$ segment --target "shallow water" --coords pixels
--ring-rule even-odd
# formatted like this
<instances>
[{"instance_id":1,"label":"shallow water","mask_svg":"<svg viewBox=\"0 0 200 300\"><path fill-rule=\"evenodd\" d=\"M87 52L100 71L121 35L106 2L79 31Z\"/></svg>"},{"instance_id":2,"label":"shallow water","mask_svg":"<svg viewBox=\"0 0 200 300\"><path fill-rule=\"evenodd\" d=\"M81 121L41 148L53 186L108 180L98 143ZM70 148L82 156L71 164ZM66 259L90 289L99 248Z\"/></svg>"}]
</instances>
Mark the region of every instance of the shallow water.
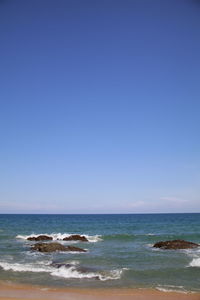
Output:
<instances>
[{"instance_id":1,"label":"shallow water","mask_svg":"<svg viewBox=\"0 0 200 300\"><path fill-rule=\"evenodd\" d=\"M200 214L133 214L129 215L0 215L0 278L17 282L57 286L94 287L136 287L157 288L161 290L178 290L183 292L192 291L200 291L200 248L192 250L158 250L152 248L152 244L158 241L172 239L183 239L194 242L200 243ZM88 253L63 253L43 254L30 251L30 246L35 243L26 240L27 236L34 234L51 234L54 239L61 239L66 236L74 233L87 235L90 243L76 242L76 246L88 249ZM57 268L50 264L55 263L71 264L65 267ZM68 246L71 242L58 241Z\"/></svg>"}]
</instances>

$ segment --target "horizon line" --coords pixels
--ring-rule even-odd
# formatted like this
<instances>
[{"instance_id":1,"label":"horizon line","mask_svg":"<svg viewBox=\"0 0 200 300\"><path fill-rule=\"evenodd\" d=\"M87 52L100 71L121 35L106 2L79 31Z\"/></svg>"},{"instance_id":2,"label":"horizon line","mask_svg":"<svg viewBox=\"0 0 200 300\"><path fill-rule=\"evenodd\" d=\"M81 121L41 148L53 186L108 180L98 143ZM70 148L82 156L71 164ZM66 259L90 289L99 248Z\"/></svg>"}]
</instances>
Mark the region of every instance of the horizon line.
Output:
<instances>
[{"instance_id":1,"label":"horizon line","mask_svg":"<svg viewBox=\"0 0 200 300\"><path fill-rule=\"evenodd\" d=\"M159 214L200 214L200 212L151 212L147 213L143 212L145 213L0 213L0 215L138 215Z\"/></svg>"}]
</instances>

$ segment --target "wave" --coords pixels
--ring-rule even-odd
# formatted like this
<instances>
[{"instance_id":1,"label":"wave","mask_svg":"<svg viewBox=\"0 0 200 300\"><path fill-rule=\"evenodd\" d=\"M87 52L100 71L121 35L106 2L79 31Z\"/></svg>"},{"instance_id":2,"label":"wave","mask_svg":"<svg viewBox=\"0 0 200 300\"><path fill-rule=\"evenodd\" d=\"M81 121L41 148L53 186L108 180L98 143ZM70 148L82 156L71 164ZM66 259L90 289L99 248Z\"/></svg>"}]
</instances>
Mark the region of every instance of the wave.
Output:
<instances>
[{"instance_id":1,"label":"wave","mask_svg":"<svg viewBox=\"0 0 200 300\"><path fill-rule=\"evenodd\" d=\"M0 267L2 267L4 271L25 272L43 272L48 273L52 276L55 276L67 279L97 279L103 281L120 279L121 276L123 272L126 268L112 270L108 271L104 271L102 272L90 270L89 268L85 268L81 267L80 266L78 261L73 261L68 264L62 265L59 267L54 266L51 261L47 263L42 262L35 264L31 263L27 264L17 263L0 262Z\"/></svg>"},{"instance_id":2,"label":"wave","mask_svg":"<svg viewBox=\"0 0 200 300\"><path fill-rule=\"evenodd\" d=\"M200 258L195 258L190 262L189 266L192 267L200 267Z\"/></svg>"},{"instance_id":3,"label":"wave","mask_svg":"<svg viewBox=\"0 0 200 300\"><path fill-rule=\"evenodd\" d=\"M148 233L143 235L150 236L156 236L156 234L152 233Z\"/></svg>"},{"instance_id":4,"label":"wave","mask_svg":"<svg viewBox=\"0 0 200 300\"><path fill-rule=\"evenodd\" d=\"M153 251L154 249L157 250L160 248L153 248L153 246L154 244L149 243L145 245L147 246L145 247L152 248Z\"/></svg>"},{"instance_id":5,"label":"wave","mask_svg":"<svg viewBox=\"0 0 200 300\"><path fill-rule=\"evenodd\" d=\"M200 254L200 247L196 248L190 249L184 249L181 251L191 257L196 258L198 258Z\"/></svg>"},{"instance_id":6,"label":"wave","mask_svg":"<svg viewBox=\"0 0 200 300\"><path fill-rule=\"evenodd\" d=\"M123 269L113 270L106 272L102 273L98 272L82 272L77 268L74 266L69 267L67 268L64 266L61 267L55 270L51 273L51 275L65 278L74 278L85 279L83 278L90 279L97 279L103 281L109 280L113 280L120 279Z\"/></svg>"},{"instance_id":7,"label":"wave","mask_svg":"<svg viewBox=\"0 0 200 300\"><path fill-rule=\"evenodd\" d=\"M187 267L200 267L200 247L192 249L187 249L183 250L184 253L191 258L192 258L192 260Z\"/></svg>"},{"instance_id":8,"label":"wave","mask_svg":"<svg viewBox=\"0 0 200 300\"><path fill-rule=\"evenodd\" d=\"M0 267L1 267L6 271L11 271L9 270L16 272L49 272L51 271L51 267L48 265L51 263L46 263L28 264L16 263L0 262Z\"/></svg>"},{"instance_id":9,"label":"wave","mask_svg":"<svg viewBox=\"0 0 200 300\"><path fill-rule=\"evenodd\" d=\"M37 237L41 235L46 235L52 237L55 242L55 240L59 240L61 241L65 238L70 236L74 234L66 233L50 233L52 234L44 233L36 234L32 233L31 235L17 235L16 238L20 239L27 240L27 238L33 237ZM79 234L87 238L89 242L93 242L93 243L101 241L102 239L100 235L96 235L92 236L85 234ZM80 242L78 241L69 241L73 243L76 242ZM69 242L68 240L67 242Z\"/></svg>"},{"instance_id":10,"label":"wave","mask_svg":"<svg viewBox=\"0 0 200 300\"><path fill-rule=\"evenodd\" d=\"M160 285L155 288L158 290L164 292L177 292L186 294L189 293L187 290L185 290L183 286L178 286L168 285L164 285L162 286Z\"/></svg>"}]
</instances>

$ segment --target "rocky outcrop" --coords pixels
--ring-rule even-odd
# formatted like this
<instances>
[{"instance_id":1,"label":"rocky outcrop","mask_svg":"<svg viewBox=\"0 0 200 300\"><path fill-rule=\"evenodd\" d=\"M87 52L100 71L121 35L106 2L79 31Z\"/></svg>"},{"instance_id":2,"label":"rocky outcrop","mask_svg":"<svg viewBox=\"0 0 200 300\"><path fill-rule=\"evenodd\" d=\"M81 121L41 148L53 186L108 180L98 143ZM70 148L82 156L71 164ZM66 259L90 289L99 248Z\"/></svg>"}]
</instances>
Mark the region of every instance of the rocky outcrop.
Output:
<instances>
[{"instance_id":1,"label":"rocky outcrop","mask_svg":"<svg viewBox=\"0 0 200 300\"><path fill-rule=\"evenodd\" d=\"M86 252L86 250L84 249L72 246L65 246L56 242L54 243L38 243L31 247L31 250L42 252L53 252L58 251L75 252Z\"/></svg>"},{"instance_id":2,"label":"rocky outcrop","mask_svg":"<svg viewBox=\"0 0 200 300\"><path fill-rule=\"evenodd\" d=\"M65 241L77 241L88 242L88 240L85 236L77 234L72 234L74 235L71 235L62 239ZM28 237L27 240L32 241L39 241L52 240L54 239L50 236L46 235L40 235L36 236ZM58 238L57 240L59 240Z\"/></svg>"},{"instance_id":3,"label":"rocky outcrop","mask_svg":"<svg viewBox=\"0 0 200 300\"><path fill-rule=\"evenodd\" d=\"M174 250L181 249L190 249L195 248L199 246L200 246L200 245L192 242L190 242L183 240L173 240L169 241L161 241L154 244L153 247L162 249L166 249L166 250L170 249Z\"/></svg>"},{"instance_id":4,"label":"rocky outcrop","mask_svg":"<svg viewBox=\"0 0 200 300\"><path fill-rule=\"evenodd\" d=\"M72 235L71 235L68 237L63 238L64 241L77 241L88 242L88 239L84 236L76 234Z\"/></svg>"},{"instance_id":5,"label":"rocky outcrop","mask_svg":"<svg viewBox=\"0 0 200 300\"><path fill-rule=\"evenodd\" d=\"M27 240L32 241L38 241L49 240L53 240L53 238L49 236L45 235L40 235L38 236L28 237Z\"/></svg>"}]
</instances>

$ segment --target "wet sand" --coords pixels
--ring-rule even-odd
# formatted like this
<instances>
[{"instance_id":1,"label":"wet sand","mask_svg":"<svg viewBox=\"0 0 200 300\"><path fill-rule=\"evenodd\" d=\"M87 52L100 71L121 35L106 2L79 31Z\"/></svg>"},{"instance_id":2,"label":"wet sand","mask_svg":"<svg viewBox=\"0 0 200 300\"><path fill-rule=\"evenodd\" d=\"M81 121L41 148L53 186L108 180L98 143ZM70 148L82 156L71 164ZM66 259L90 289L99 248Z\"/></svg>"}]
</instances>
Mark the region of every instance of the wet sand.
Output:
<instances>
[{"instance_id":1,"label":"wet sand","mask_svg":"<svg viewBox=\"0 0 200 300\"><path fill-rule=\"evenodd\" d=\"M0 300L60 300L115 300L156 300L178 300L176 299L185 300L200 300L200 293L187 293L187 294L175 292L162 292L157 290L145 289L129 289L125 288L117 289L92 289L58 288L51 288L35 286L15 284L7 282L0 282Z\"/></svg>"}]
</instances>

